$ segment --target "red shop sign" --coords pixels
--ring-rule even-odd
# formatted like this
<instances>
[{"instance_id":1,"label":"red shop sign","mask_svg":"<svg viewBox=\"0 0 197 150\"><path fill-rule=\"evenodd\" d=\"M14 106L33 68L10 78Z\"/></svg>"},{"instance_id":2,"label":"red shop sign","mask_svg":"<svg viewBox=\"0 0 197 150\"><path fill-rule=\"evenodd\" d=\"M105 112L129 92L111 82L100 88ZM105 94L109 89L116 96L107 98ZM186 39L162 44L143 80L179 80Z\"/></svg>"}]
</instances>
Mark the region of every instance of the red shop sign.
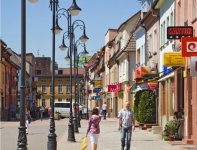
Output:
<instances>
[{"instance_id":1,"label":"red shop sign","mask_svg":"<svg viewBox=\"0 0 197 150\"><path fill-rule=\"evenodd\" d=\"M169 26L171 27L167 27L167 39L181 39L181 37L186 36L184 37L188 36L192 37L193 35L193 27L191 26Z\"/></svg>"}]
</instances>

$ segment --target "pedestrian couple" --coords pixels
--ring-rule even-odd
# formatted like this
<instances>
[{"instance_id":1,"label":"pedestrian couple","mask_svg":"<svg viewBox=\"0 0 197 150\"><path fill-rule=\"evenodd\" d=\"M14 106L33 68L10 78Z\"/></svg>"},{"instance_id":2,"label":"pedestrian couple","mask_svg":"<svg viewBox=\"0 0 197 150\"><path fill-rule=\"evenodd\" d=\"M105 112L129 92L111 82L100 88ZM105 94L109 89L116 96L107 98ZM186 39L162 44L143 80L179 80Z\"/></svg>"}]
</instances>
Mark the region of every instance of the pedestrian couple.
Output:
<instances>
[{"instance_id":1,"label":"pedestrian couple","mask_svg":"<svg viewBox=\"0 0 197 150\"><path fill-rule=\"evenodd\" d=\"M118 117L118 128L121 132L121 150L124 150L125 146L126 146L126 150L130 150L131 139L132 133L132 127L134 131L135 129L135 123L134 114L132 110L130 108L130 103L129 101L125 101L124 106L124 108L120 110ZM99 112L98 108L93 108L92 115L89 120L87 132L86 137L89 133L89 137L91 145L91 150L97 150L97 146L98 140L100 133L100 127L99 125L101 120L101 116L99 116ZM127 141L124 140L126 139ZM126 141L126 144L125 143Z\"/></svg>"}]
</instances>

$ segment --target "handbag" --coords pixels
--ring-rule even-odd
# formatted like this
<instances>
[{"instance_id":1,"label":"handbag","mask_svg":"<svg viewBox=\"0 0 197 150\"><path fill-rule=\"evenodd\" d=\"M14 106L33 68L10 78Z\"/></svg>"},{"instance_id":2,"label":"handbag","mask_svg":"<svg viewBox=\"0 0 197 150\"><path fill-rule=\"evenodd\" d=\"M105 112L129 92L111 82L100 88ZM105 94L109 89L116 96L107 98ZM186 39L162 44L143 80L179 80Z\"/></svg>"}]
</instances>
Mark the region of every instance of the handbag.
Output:
<instances>
[{"instance_id":1,"label":"handbag","mask_svg":"<svg viewBox=\"0 0 197 150\"><path fill-rule=\"evenodd\" d=\"M81 149L82 150L86 150L87 148L88 143L88 139L86 135L85 137L82 138Z\"/></svg>"}]
</instances>

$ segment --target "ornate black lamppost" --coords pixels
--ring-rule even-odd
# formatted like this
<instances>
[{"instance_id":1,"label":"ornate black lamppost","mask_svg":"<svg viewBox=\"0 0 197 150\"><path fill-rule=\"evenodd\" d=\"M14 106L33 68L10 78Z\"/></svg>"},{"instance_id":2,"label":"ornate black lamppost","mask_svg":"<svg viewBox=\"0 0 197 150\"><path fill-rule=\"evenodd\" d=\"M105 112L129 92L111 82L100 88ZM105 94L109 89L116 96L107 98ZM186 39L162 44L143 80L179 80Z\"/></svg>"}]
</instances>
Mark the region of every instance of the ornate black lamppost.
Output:
<instances>
[{"instance_id":1,"label":"ornate black lamppost","mask_svg":"<svg viewBox=\"0 0 197 150\"><path fill-rule=\"evenodd\" d=\"M59 25L58 24L57 20L58 21L56 17L58 13L57 9L58 7L58 0L50 0L51 7L53 19L52 34L53 32L52 56L53 57L52 60L53 60L52 63L52 96L51 100L52 102L52 111L50 119L50 133L48 135L48 150L55 150L57 149L56 142L55 126L54 117L54 85L55 79L54 81L55 73L55 35L60 28L57 27L60 27L55 25ZM71 18L71 15L76 16L74 15L78 15L80 10L81 10L77 5L75 0L73 0L73 4L71 6L68 10L70 18ZM71 19L69 19L67 20L71 21ZM75 142L75 137L74 140ZM71 108L72 110L72 107Z\"/></svg>"},{"instance_id":2,"label":"ornate black lamppost","mask_svg":"<svg viewBox=\"0 0 197 150\"><path fill-rule=\"evenodd\" d=\"M20 95L20 110L21 108L20 115L20 122L18 138L18 144L17 150L27 150L27 142L26 129L25 122L26 124L25 108L26 104L25 100L26 90L26 83L25 85L26 77L25 78L26 70L26 0L21 0L21 78Z\"/></svg>"},{"instance_id":3,"label":"ornate black lamppost","mask_svg":"<svg viewBox=\"0 0 197 150\"><path fill-rule=\"evenodd\" d=\"M78 78L74 81L78 81L76 82L75 83L75 87L78 87L76 88L78 89L75 88L75 92L76 90L75 95L76 96L75 101L77 99L78 104L80 104L79 101L80 91L79 87L78 74L78 67L79 59L81 55L85 56L89 54L86 49L86 45L84 43L83 48L84 46L84 51L77 54L77 46L75 49L76 53L75 51L76 57L75 55L76 59L76 67L75 67L77 70L76 76L77 75L76 77ZM77 119L78 123L78 127L81 127L80 121L81 119L81 117L78 110L77 118L78 120Z\"/></svg>"},{"instance_id":4,"label":"ornate black lamppost","mask_svg":"<svg viewBox=\"0 0 197 150\"><path fill-rule=\"evenodd\" d=\"M70 113L68 129L68 141L75 141L74 131L77 132L78 132L78 127L76 122L74 119L75 127L73 123L72 102L73 93L72 90L72 79L74 75L74 79L75 81L76 79L75 77L76 73L74 68L74 74L72 72L72 59L74 59L74 67L75 65L75 57L76 53L75 49L77 41L76 43L75 39L74 30L78 27L83 30L83 35L79 38L82 43L84 43L89 39L86 35L85 29L85 23L81 20L76 20L72 22L72 17L70 12L69 11L69 10L62 8L57 11L57 19L62 17L62 16L66 17L68 26L68 31L66 31L63 35L62 43L60 47L61 50L65 50L68 48L65 43L65 38L68 38L69 40L69 51L67 52L67 56L64 58L70 60L70 84L71 88L70 95ZM56 31L57 33L61 32L62 29L60 28L58 24L58 19L56 22ZM75 112L75 120L77 113ZM75 98L75 105L76 103L76 97ZM76 85L75 88L76 90ZM76 94L74 95L76 96Z\"/></svg>"}]
</instances>

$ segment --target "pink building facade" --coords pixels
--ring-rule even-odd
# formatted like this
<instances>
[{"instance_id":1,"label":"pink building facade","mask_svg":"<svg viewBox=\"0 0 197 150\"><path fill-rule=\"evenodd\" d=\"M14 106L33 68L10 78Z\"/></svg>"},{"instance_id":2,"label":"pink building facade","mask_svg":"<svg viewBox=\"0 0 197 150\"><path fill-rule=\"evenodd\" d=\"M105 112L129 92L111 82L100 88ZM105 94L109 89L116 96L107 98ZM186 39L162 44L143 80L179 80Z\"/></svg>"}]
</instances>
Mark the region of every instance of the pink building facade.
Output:
<instances>
[{"instance_id":1,"label":"pink building facade","mask_svg":"<svg viewBox=\"0 0 197 150\"><path fill-rule=\"evenodd\" d=\"M191 58L187 57L186 65L184 69L183 70L184 90L184 137L184 142L193 144L197 145L197 77L192 77L190 74ZM192 26L194 30L194 37L197 37L197 0L176 0L175 3L175 11L176 15L175 20L175 25L178 26ZM176 45L177 50L181 50L181 45L182 47L180 40L175 40Z\"/></svg>"}]
</instances>

